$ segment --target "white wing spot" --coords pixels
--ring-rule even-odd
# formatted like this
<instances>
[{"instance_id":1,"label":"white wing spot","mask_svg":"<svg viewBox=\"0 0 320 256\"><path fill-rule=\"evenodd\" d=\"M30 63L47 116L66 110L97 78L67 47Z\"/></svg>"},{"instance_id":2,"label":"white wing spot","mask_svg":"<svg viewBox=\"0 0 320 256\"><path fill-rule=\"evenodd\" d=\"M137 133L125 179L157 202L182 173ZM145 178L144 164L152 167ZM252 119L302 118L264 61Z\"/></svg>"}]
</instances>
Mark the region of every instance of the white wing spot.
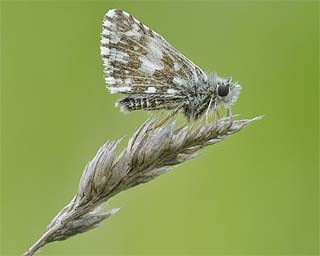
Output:
<instances>
[{"instance_id":1,"label":"white wing spot","mask_svg":"<svg viewBox=\"0 0 320 256\"><path fill-rule=\"evenodd\" d=\"M140 27L136 24L138 23L134 23L132 26L132 29L136 31L139 31Z\"/></svg>"},{"instance_id":2,"label":"white wing spot","mask_svg":"<svg viewBox=\"0 0 320 256\"><path fill-rule=\"evenodd\" d=\"M110 87L110 93L112 94L116 93L127 92L131 91L131 87L125 86L127 87Z\"/></svg>"},{"instance_id":3,"label":"white wing spot","mask_svg":"<svg viewBox=\"0 0 320 256\"><path fill-rule=\"evenodd\" d=\"M151 74L151 75L157 70L162 70L164 67L163 63L161 61L157 62L155 61L157 60L152 60L152 58L150 59L146 56L140 56L138 59L142 62L141 67L140 66L139 70L146 74Z\"/></svg>"},{"instance_id":4,"label":"white wing spot","mask_svg":"<svg viewBox=\"0 0 320 256\"><path fill-rule=\"evenodd\" d=\"M104 65L106 66L110 66L110 62L109 59L105 58L103 58Z\"/></svg>"},{"instance_id":5,"label":"white wing spot","mask_svg":"<svg viewBox=\"0 0 320 256\"><path fill-rule=\"evenodd\" d=\"M115 48L111 48L110 53L110 59L111 61L115 61L120 62L124 64L127 64L128 62L129 55L127 53L120 51Z\"/></svg>"},{"instance_id":6,"label":"white wing spot","mask_svg":"<svg viewBox=\"0 0 320 256\"><path fill-rule=\"evenodd\" d=\"M113 10L109 10L106 15L111 18L115 15L115 9L111 9Z\"/></svg>"},{"instance_id":7,"label":"white wing spot","mask_svg":"<svg viewBox=\"0 0 320 256\"><path fill-rule=\"evenodd\" d=\"M132 78L126 78L124 81L125 84L128 85L132 84L132 80L133 82Z\"/></svg>"},{"instance_id":8,"label":"white wing spot","mask_svg":"<svg viewBox=\"0 0 320 256\"><path fill-rule=\"evenodd\" d=\"M112 33L110 37L110 42L114 44L118 44L120 42L121 38L120 36L114 33Z\"/></svg>"},{"instance_id":9,"label":"white wing spot","mask_svg":"<svg viewBox=\"0 0 320 256\"><path fill-rule=\"evenodd\" d=\"M174 77L173 82L177 85L184 85L188 82L186 80L182 79L179 77Z\"/></svg>"},{"instance_id":10,"label":"white wing spot","mask_svg":"<svg viewBox=\"0 0 320 256\"><path fill-rule=\"evenodd\" d=\"M173 95L175 95L177 92L177 90L169 88L168 90L167 88L167 93Z\"/></svg>"},{"instance_id":11,"label":"white wing spot","mask_svg":"<svg viewBox=\"0 0 320 256\"><path fill-rule=\"evenodd\" d=\"M101 55L109 55L110 53L110 52L109 48L104 47L100 47L101 51Z\"/></svg>"},{"instance_id":12,"label":"white wing spot","mask_svg":"<svg viewBox=\"0 0 320 256\"><path fill-rule=\"evenodd\" d=\"M155 57L160 60L162 59L163 55L161 48L154 42L153 41L149 41L148 44L149 49L150 49L153 56L154 57Z\"/></svg>"},{"instance_id":13,"label":"white wing spot","mask_svg":"<svg viewBox=\"0 0 320 256\"><path fill-rule=\"evenodd\" d=\"M101 39L101 43L104 44L109 44L109 39L104 37Z\"/></svg>"},{"instance_id":14,"label":"white wing spot","mask_svg":"<svg viewBox=\"0 0 320 256\"><path fill-rule=\"evenodd\" d=\"M110 35L110 31L107 29L103 29L102 34L102 35L106 35L106 36Z\"/></svg>"},{"instance_id":15,"label":"white wing spot","mask_svg":"<svg viewBox=\"0 0 320 256\"><path fill-rule=\"evenodd\" d=\"M103 25L106 27L111 27L112 23L108 20L104 20Z\"/></svg>"},{"instance_id":16,"label":"white wing spot","mask_svg":"<svg viewBox=\"0 0 320 256\"><path fill-rule=\"evenodd\" d=\"M181 68L181 64L180 64L176 62L174 64L174 69L175 71L179 71Z\"/></svg>"},{"instance_id":17,"label":"white wing spot","mask_svg":"<svg viewBox=\"0 0 320 256\"><path fill-rule=\"evenodd\" d=\"M153 41L149 41L148 43L148 47L150 50L150 52L146 55L148 56L141 56L138 58L141 62L141 67L138 69L141 71L145 73L145 74L149 74L151 75L157 70L162 70L164 67L164 65L162 61L163 53L160 47Z\"/></svg>"},{"instance_id":18,"label":"white wing spot","mask_svg":"<svg viewBox=\"0 0 320 256\"><path fill-rule=\"evenodd\" d=\"M108 85L111 85L115 83L115 79L112 77L106 77L105 80Z\"/></svg>"},{"instance_id":19,"label":"white wing spot","mask_svg":"<svg viewBox=\"0 0 320 256\"><path fill-rule=\"evenodd\" d=\"M136 31L128 30L130 31L128 31L124 33L127 37L133 37L137 39L137 40L141 40L140 39L142 35L142 34Z\"/></svg>"},{"instance_id":20,"label":"white wing spot","mask_svg":"<svg viewBox=\"0 0 320 256\"><path fill-rule=\"evenodd\" d=\"M116 78L115 81L117 84L123 84L123 82L121 78Z\"/></svg>"},{"instance_id":21,"label":"white wing spot","mask_svg":"<svg viewBox=\"0 0 320 256\"><path fill-rule=\"evenodd\" d=\"M144 92L149 93L155 93L156 92L156 88L154 87L148 87L146 91Z\"/></svg>"},{"instance_id":22,"label":"white wing spot","mask_svg":"<svg viewBox=\"0 0 320 256\"><path fill-rule=\"evenodd\" d=\"M105 73L107 76L112 76L113 74L113 70L106 70Z\"/></svg>"}]
</instances>

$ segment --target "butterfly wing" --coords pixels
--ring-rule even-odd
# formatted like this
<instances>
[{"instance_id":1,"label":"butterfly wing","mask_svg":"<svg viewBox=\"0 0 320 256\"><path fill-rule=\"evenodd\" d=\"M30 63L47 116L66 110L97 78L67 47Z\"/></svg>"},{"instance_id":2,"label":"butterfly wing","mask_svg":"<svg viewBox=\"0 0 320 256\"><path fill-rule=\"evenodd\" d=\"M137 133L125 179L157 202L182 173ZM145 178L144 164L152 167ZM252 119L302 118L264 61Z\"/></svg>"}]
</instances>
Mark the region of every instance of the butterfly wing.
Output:
<instances>
[{"instance_id":1,"label":"butterfly wing","mask_svg":"<svg viewBox=\"0 0 320 256\"><path fill-rule=\"evenodd\" d=\"M189 88L207 82L207 76L202 70L175 49L161 36L124 11L114 9L107 12L104 18L101 45L101 53L104 63L105 80L110 93L140 94L161 94L176 95L180 93L182 88Z\"/></svg>"}]
</instances>

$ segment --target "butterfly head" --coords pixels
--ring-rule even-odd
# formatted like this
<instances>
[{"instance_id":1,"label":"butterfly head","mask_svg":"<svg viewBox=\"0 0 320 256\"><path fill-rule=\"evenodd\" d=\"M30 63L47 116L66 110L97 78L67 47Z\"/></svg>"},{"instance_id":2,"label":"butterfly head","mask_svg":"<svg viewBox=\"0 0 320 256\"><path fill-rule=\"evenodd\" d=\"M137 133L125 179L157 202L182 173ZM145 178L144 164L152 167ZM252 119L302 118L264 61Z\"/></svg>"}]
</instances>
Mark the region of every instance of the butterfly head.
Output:
<instances>
[{"instance_id":1,"label":"butterfly head","mask_svg":"<svg viewBox=\"0 0 320 256\"><path fill-rule=\"evenodd\" d=\"M219 102L224 102L226 105L230 106L234 104L237 100L239 96L241 88L240 84L236 82L233 82L231 78L217 78L216 81L215 92L217 96L217 98Z\"/></svg>"}]
</instances>

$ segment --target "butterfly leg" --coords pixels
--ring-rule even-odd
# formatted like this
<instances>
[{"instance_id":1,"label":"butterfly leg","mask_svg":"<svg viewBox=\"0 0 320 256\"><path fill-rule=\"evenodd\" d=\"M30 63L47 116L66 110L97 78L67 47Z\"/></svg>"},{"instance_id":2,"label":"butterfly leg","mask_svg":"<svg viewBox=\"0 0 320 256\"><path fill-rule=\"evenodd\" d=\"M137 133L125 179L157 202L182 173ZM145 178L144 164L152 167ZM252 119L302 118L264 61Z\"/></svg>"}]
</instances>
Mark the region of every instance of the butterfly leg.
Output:
<instances>
[{"instance_id":1,"label":"butterfly leg","mask_svg":"<svg viewBox=\"0 0 320 256\"><path fill-rule=\"evenodd\" d=\"M212 104L213 98L214 97L211 97L208 107L206 111L205 118L206 116L206 124L208 124L209 114L210 109Z\"/></svg>"},{"instance_id":2,"label":"butterfly leg","mask_svg":"<svg viewBox=\"0 0 320 256\"><path fill-rule=\"evenodd\" d=\"M216 100L214 103L214 112L215 116L214 114L215 118L215 122L217 128L218 121L220 118L220 116L218 110L218 104Z\"/></svg>"},{"instance_id":3,"label":"butterfly leg","mask_svg":"<svg viewBox=\"0 0 320 256\"><path fill-rule=\"evenodd\" d=\"M174 116L181 108L181 106L178 107L171 112L163 119L156 124L155 123L154 129L159 128L161 126Z\"/></svg>"},{"instance_id":4,"label":"butterfly leg","mask_svg":"<svg viewBox=\"0 0 320 256\"><path fill-rule=\"evenodd\" d=\"M227 108L227 117L229 117L229 121L230 121L228 125L228 129L230 129L232 127L233 123L233 115L231 111L231 107L229 105Z\"/></svg>"}]
</instances>

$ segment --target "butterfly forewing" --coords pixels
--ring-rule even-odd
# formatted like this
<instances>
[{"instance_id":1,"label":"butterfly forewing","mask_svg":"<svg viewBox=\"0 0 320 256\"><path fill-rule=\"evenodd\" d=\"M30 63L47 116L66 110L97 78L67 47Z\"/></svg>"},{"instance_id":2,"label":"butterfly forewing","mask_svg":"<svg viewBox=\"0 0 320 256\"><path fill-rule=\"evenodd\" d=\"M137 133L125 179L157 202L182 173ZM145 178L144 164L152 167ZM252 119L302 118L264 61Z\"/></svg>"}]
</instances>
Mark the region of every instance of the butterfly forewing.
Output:
<instances>
[{"instance_id":1,"label":"butterfly forewing","mask_svg":"<svg viewBox=\"0 0 320 256\"><path fill-rule=\"evenodd\" d=\"M171 46L164 38L152 30L124 11L118 10L109 10L104 18L101 45L101 53L104 63L105 80L111 93L142 94L156 94L154 93L173 95L179 95L181 91L180 88L189 88L194 85L206 83L207 77L203 71Z\"/></svg>"}]
</instances>

